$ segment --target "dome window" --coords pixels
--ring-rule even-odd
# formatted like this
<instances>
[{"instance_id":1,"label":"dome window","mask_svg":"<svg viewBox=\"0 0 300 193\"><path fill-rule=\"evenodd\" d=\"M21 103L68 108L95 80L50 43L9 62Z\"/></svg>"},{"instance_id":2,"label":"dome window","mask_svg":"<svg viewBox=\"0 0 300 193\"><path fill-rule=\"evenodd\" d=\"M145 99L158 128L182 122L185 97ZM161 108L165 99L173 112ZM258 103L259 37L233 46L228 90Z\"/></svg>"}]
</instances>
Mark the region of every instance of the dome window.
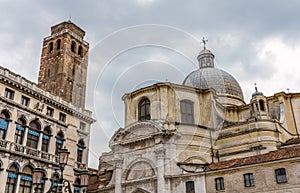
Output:
<instances>
[{"instance_id":1,"label":"dome window","mask_svg":"<svg viewBox=\"0 0 300 193\"><path fill-rule=\"evenodd\" d=\"M261 98L259 101L260 110L263 111L265 111L265 107L264 102Z\"/></svg>"},{"instance_id":2,"label":"dome window","mask_svg":"<svg viewBox=\"0 0 300 193\"><path fill-rule=\"evenodd\" d=\"M151 119L150 112L150 103L149 99L145 98L141 100L138 107L139 113L139 120L142 121L149 120Z\"/></svg>"}]
</instances>

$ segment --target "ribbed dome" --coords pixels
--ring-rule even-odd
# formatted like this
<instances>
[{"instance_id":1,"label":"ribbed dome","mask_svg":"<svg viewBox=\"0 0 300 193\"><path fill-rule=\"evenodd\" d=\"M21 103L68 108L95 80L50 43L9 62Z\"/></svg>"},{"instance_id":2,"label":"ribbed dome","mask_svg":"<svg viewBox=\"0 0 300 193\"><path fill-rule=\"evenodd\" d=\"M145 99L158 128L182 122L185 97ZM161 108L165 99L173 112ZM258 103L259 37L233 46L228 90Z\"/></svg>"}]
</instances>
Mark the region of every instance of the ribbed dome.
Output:
<instances>
[{"instance_id":1,"label":"ribbed dome","mask_svg":"<svg viewBox=\"0 0 300 193\"><path fill-rule=\"evenodd\" d=\"M201 89L206 89L211 88L215 90L217 95L221 95L228 94L236 96L243 100L243 94L240 86L236 80L228 73L220 69L216 68L203 68L194 71L189 74L185 79L183 83L183 85L189 86Z\"/></svg>"},{"instance_id":2,"label":"ribbed dome","mask_svg":"<svg viewBox=\"0 0 300 193\"><path fill-rule=\"evenodd\" d=\"M201 89L214 89L219 97L223 97L222 103L226 103L226 105L238 105L243 103L243 93L241 88L239 84L233 76L226 72L220 69L214 67L214 56L209 50L203 49L197 58L199 62L199 66L200 68L192 72L187 76L183 82L183 85ZM239 101L237 104L232 100L236 99Z\"/></svg>"}]
</instances>

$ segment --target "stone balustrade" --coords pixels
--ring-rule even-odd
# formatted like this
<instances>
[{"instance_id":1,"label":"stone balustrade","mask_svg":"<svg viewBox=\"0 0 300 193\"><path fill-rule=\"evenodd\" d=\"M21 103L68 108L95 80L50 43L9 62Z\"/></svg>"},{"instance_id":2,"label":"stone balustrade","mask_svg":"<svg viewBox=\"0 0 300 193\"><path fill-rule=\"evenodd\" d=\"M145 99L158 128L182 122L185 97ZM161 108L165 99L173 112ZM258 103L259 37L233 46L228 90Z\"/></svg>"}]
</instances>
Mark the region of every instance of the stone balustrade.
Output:
<instances>
[{"instance_id":1,"label":"stone balustrade","mask_svg":"<svg viewBox=\"0 0 300 193\"><path fill-rule=\"evenodd\" d=\"M26 157L31 157L35 159L40 159L43 161L51 163L57 163L57 157L59 156L46 152L42 151L32 148L25 146L12 142L4 140L0 140L0 151L8 152L14 154L20 155Z\"/></svg>"}]
</instances>

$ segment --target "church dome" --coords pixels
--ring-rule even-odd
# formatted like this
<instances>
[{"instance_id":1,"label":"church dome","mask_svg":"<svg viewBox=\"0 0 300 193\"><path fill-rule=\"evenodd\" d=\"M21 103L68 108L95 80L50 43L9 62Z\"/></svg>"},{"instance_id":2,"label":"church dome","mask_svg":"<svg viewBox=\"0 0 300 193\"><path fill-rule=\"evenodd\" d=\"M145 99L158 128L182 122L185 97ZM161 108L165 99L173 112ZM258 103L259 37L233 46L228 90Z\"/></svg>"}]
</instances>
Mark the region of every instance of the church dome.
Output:
<instances>
[{"instance_id":1,"label":"church dome","mask_svg":"<svg viewBox=\"0 0 300 193\"><path fill-rule=\"evenodd\" d=\"M192 72L187 76L183 82L183 85L201 89L214 89L221 102L225 105L237 105L244 104L243 95L242 89L236 79L231 75L223 70L214 67L214 55L208 50L204 48L199 54L197 58L199 62L199 66L200 68Z\"/></svg>"}]
</instances>

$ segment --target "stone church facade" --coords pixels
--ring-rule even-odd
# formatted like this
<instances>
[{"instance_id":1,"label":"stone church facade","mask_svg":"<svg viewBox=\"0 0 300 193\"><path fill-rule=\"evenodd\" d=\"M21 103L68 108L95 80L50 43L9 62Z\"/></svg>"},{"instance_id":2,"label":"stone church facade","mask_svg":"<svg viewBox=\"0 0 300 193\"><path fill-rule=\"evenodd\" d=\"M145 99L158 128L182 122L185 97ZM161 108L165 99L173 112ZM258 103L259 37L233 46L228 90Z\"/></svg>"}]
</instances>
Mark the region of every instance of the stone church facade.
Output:
<instances>
[{"instance_id":1,"label":"stone church facade","mask_svg":"<svg viewBox=\"0 0 300 193\"><path fill-rule=\"evenodd\" d=\"M300 115L300 93L289 93L281 92L268 97L256 89L249 104L245 104L242 90L238 82L229 73L214 67L214 55L205 47L198 56L199 68L189 74L181 85L168 82L162 82L125 94L122 98L125 104L125 127L117 130L109 141L110 152L103 153L99 159L98 173L100 181L88 187L89 192L114 193L168 193L241 192L299 192L299 149Z\"/></svg>"},{"instance_id":2,"label":"stone church facade","mask_svg":"<svg viewBox=\"0 0 300 193\"><path fill-rule=\"evenodd\" d=\"M0 176L0 180L3 184L0 187L0 192L10 193L19 192L33 192L32 175L35 168L40 167L45 170L44 176L41 184L36 191L41 192L46 192L49 188L54 177L54 172L59 168L58 161L58 151L65 147L70 151L69 159L64 171L64 178L72 182L72 191L79 192L79 180L78 176L81 171L87 168L89 143L90 128L91 124L96 121L92 117L92 112L85 108L85 92L87 72L87 67L88 43L83 40L84 36L84 31L70 21L66 21L54 26L51 29L51 35L45 38L43 44L39 77L37 84L7 69L0 67Z\"/></svg>"}]
</instances>

